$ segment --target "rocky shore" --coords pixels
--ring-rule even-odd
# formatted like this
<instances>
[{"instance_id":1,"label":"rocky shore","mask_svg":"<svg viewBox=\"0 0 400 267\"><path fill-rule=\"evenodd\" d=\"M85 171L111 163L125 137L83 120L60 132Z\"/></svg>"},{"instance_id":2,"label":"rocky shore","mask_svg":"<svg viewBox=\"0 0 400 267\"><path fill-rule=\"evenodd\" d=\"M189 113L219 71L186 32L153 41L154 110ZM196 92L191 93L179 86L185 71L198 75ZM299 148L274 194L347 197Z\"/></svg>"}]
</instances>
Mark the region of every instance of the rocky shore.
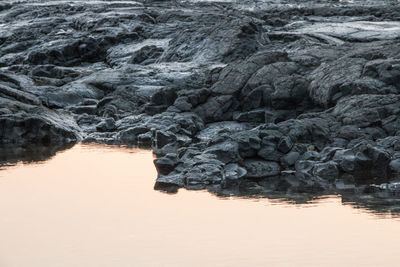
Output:
<instances>
[{"instance_id":1,"label":"rocky shore","mask_svg":"<svg viewBox=\"0 0 400 267\"><path fill-rule=\"evenodd\" d=\"M315 196L338 193L357 203L378 203L376 207L400 212L400 5L398 1L220 1L43 1L25 0L21 1L1 1L0 6L0 153L4 155L12 151L26 151L28 146L51 147L80 142L91 142L152 148L157 157L155 164L159 174L154 188L173 192L182 187L190 189L207 189L221 195L272 196L277 195L290 199L303 192ZM25 154L13 152L12 162Z\"/></svg>"}]
</instances>

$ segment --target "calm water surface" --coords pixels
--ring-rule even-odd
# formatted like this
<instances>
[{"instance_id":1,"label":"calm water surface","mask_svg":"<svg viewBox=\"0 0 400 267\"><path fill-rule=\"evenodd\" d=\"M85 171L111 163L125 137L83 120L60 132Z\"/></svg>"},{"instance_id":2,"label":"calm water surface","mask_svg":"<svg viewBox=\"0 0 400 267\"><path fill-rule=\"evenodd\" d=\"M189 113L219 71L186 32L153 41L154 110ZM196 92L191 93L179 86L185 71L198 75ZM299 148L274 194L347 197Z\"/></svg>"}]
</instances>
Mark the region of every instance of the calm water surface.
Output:
<instances>
[{"instance_id":1,"label":"calm water surface","mask_svg":"<svg viewBox=\"0 0 400 267\"><path fill-rule=\"evenodd\" d=\"M79 267L178 266L382 266L400 266L400 220L393 218L384 218L341 204L340 197L332 196L307 205L279 204L265 199L219 198L207 192L181 190L174 196L153 190L156 174L151 151L79 145L60 153L44 163L23 164L7 167L0 171L0 267Z\"/></svg>"}]
</instances>

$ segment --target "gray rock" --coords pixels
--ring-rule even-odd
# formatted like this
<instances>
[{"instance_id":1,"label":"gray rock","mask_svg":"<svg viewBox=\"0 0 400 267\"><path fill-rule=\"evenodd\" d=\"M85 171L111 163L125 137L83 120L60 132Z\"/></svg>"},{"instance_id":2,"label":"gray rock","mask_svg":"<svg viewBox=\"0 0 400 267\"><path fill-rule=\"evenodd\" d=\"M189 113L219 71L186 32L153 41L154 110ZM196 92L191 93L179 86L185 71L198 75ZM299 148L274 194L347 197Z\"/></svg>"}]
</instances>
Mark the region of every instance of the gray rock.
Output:
<instances>
[{"instance_id":1,"label":"gray rock","mask_svg":"<svg viewBox=\"0 0 400 267\"><path fill-rule=\"evenodd\" d=\"M313 175L314 175L323 179L330 180L328 181L333 181L339 177L339 171L336 163L332 162L327 162L325 163L317 163L313 168Z\"/></svg>"},{"instance_id":2,"label":"gray rock","mask_svg":"<svg viewBox=\"0 0 400 267\"><path fill-rule=\"evenodd\" d=\"M223 185L226 186L230 186L238 184L241 178L245 177L247 174L247 170L241 167L237 164L232 163L227 165L224 168L224 176Z\"/></svg>"},{"instance_id":3,"label":"gray rock","mask_svg":"<svg viewBox=\"0 0 400 267\"><path fill-rule=\"evenodd\" d=\"M129 144L136 144L138 135L145 133L146 133L150 130L146 127L142 126L134 126L136 127L132 127L125 130L120 131L117 136L117 139L124 143Z\"/></svg>"},{"instance_id":4,"label":"gray rock","mask_svg":"<svg viewBox=\"0 0 400 267\"><path fill-rule=\"evenodd\" d=\"M392 160L389 165L390 169L392 172L400 174L400 159L394 159L396 160Z\"/></svg>"},{"instance_id":5,"label":"gray rock","mask_svg":"<svg viewBox=\"0 0 400 267\"><path fill-rule=\"evenodd\" d=\"M289 137L285 136L286 137L282 137L278 143L277 148L280 152L284 153L288 153L291 149L293 147L293 143L291 139Z\"/></svg>"},{"instance_id":6,"label":"gray rock","mask_svg":"<svg viewBox=\"0 0 400 267\"><path fill-rule=\"evenodd\" d=\"M178 158L176 154L170 153L168 154L167 154L163 157L155 159L154 162L158 172L162 175L166 175L173 171L175 167L178 163Z\"/></svg>"},{"instance_id":7,"label":"gray rock","mask_svg":"<svg viewBox=\"0 0 400 267\"><path fill-rule=\"evenodd\" d=\"M157 179L156 184L156 188L159 187L161 187L163 185L171 186L171 185L175 186L182 187L185 185L183 176L179 174L172 174L164 176L159 176Z\"/></svg>"},{"instance_id":8,"label":"gray rock","mask_svg":"<svg viewBox=\"0 0 400 267\"><path fill-rule=\"evenodd\" d=\"M134 55L130 58L129 63L134 64L150 64L155 62L161 55L164 50L160 47L158 47L154 45L148 45L150 46L145 46L140 49L134 53Z\"/></svg>"},{"instance_id":9,"label":"gray rock","mask_svg":"<svg viewBox=\"0 0 400 267\"><path fill-rule=\"evenodd\" d=\"M114 131L116 128L115 120L112 118L107 118L101 122L100 123L96 125L96 130L101 132L105 132Z\"/></svg>"},{"instance_id":10,"label":"gray rock","mask_svg":"<svg viewBox=\"0 0 400 267\"><path fill-rule=\"evenodd\" d=\"M257 110L254 110L246 112L242 112L240 113L234 114L233 118L235 121L244 122L249 122L262 123L266 121L266 114L265 110L261 109Z\"/></svg>"},{"instance_id":11,"label":"gray rock","mask_svg":"<svg viewBox=\"0 0 400 267\"><path fill-rule=\"evenodd\" d=\"M282 166L294 166L296 162L299 158L300 157L300 153L298 152L289 152L289 153L280 158Z\"/></svg>"},{"instance_id":12,"label":"gray rock","mask_svg":"<svg viewBox=\"0 0 400 267\"><path fill-rule=\"evenodd\" d=\"M205 153L208 153L216 155L218 159L225 163L236 162L240 161L241 159L240 155L239 154L239 147L238 143L231 141L226 141L222 143L221 143L211 146L205 150Z\"/></svg>"},{"instance_id":13,"label":"gray rock","mask_svg":"<svg viewBox=\"0 0 400 267\"><path fill-rule=\"evenodd\" d=\"M168 131L159 130L155 132L155 136L154 140L156 145L156 147L161 148L166 145L174 142L178 139L177 138L175 134L169 131Z\"/></svg>"},{"instance_id":14,"label":"gray rock","mask_svg":"<svg viewBox=\"0 0 400 267\"><path fill-rule=\"evenodd\" d=\"M263 143L262 147L261 148L258 152L257 155L262 158L268 161L275 161L279 162L281 157L283 156L283 154L277 151L276 145L274 143L270 142L271 143Z\"/></svg>"},{"instance_id":15,"label":"gray rock","mask_svg":"<svg viewBox=\"0 0 400 267\"><path fill-rule=\"evenodd\" d=\"M278 163L270 161L265 161L254 159L248 159L243 162L244 167L247 171L247 176L245 177L252 178L262 178L279 175L280 173L280 167Z\"/></svg>"},{"instance_id":16,"label":"gray rock","mask_svg":"<svg viewBox=\"0 0 400 267\"><path fill-rule=\"evenodd\" d=\"M151 132L146 132L148 133L139 134L137 137L137 145L140 147L148 148L151 147L153 140L153 136Z\"/></svg>"}]
</instances>

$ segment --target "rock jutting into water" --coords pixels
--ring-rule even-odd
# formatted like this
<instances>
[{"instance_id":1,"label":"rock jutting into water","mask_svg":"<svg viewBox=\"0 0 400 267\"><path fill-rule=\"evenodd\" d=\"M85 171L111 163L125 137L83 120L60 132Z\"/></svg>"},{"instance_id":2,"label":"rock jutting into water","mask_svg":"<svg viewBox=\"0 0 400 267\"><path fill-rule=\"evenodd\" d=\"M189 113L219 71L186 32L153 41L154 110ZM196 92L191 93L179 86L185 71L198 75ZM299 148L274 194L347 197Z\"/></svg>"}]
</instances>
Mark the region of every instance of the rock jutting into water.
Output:
<instances>
[{"instance_id":1,"label":"rock jutting into water","mask_svg":"<svg viewBox=\"0 0 400 267\"><path fill-rule=\"evenodd\" d=\"M400 173L400 9L398 1L247 1L218 2L210 1L45 1L25 0L21 1L2 1L0 7L0 144L8 148L23 148L30 144L43 145L59 145L82 141L153 148L157 157L155 164L159 174L155 188L205 188L221 193L257 187L262 191L295 193L304 192L346 192L350 199L365 193L383 197L396 197L400 191L396 183Z\"/></svg>"}]
</instances>

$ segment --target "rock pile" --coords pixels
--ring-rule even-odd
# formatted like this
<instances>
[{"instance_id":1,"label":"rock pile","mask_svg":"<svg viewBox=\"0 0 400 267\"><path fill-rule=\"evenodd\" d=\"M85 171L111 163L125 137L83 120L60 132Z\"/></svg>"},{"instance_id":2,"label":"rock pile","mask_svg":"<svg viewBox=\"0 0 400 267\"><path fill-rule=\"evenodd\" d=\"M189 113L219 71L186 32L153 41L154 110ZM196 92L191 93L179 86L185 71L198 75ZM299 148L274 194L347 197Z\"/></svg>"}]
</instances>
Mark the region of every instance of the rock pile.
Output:
<instances>
[{"instance_id":1,"label":"rock pile","mask_svg":"<svg viewBox=\"0 0 400 267\"><path fill-rule=\"evenodd\" d=\"M278 1L267 4L262 1L240 2L180 1L176 6L167 1L65 2L4 1L0 5L0 144L9 147L22 147L32 143L41 145L60 144L82 141L153 148L157 156L155 164L159 174L155 188L207 188L217 192L255 186L277 192L324 192L353 188L353 193L395 190L392 185L400 176L400 10L397 1L356 1L350 2Z\"/></svg>"}]
</instances>

